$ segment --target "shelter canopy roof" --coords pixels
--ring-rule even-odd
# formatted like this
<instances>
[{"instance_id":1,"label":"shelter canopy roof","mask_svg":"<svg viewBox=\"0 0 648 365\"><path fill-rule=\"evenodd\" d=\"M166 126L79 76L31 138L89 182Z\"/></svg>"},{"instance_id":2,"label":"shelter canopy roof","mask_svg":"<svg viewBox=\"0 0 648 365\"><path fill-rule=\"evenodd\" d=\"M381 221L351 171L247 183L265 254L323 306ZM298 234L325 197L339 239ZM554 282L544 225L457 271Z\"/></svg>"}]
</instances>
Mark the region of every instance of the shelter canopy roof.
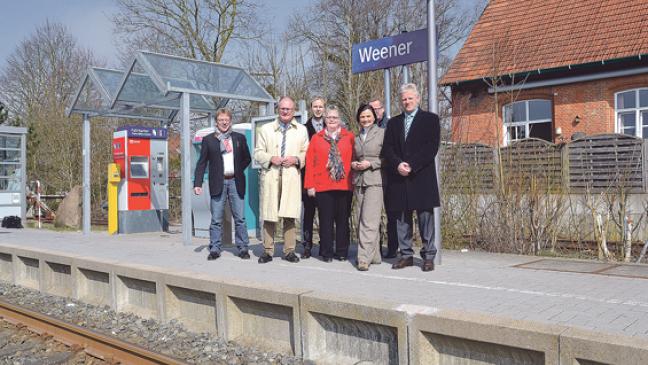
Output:
<instances>
[{"instance_id":1,"label":"shelter canopy roof","mask_svg":"<svg viewBox=\"0 0 648 365\"><path fill-rule=\"evenodd\" d=\"M244 70L238 67L142 51L137 53L127 72L94 67L90 68L83 79L80 88L69 109L69 113L85 113L91 115L97 115L165 120L171 120L180 108L180 93L190 93L190 110L197 112L212 112L224 105L231 99L264 102L274 102L273 97Z\"/></svg>"}]
</instances>

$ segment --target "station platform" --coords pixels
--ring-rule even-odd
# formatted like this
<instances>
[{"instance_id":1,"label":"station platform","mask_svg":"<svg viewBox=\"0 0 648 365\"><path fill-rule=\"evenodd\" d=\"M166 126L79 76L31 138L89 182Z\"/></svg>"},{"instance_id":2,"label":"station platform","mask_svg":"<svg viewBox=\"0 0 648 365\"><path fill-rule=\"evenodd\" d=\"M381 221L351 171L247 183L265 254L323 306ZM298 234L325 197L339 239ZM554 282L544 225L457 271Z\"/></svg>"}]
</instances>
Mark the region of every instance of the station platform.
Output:
<instances>
[{"instance_id":1,"label":"station platform","mask_svg":"<svg viewBox=\"0 0 648 365\"><path fill-rule=\"evenodd\" d=\"M324 363L352 363L359 360L353 348L339 349L333 359L331 333L343 333L345 338L385 346L383 363L443 363L444 356L466 356L477 363L492 351L512 354L512 359L523 357L533 360L536 352L542 354L542 364L562 363L559 357L564 356L570 364L578 359L603 363L648 363L648 266L474 252L443 251L442 263L433 272L421 272L419 258L410 268L391 270L392 259L372 266L368 272L358 272L351 261L325 263L314 257L295 264L281 260L281 245L277 245L274 261L261 265L256 260L264 249L258 241L251 241L252 260L236 258L236 247L227 248L219 260L206 261L208 240L194 238L193 246L183 245L181 234L155 233L110 236L104 233L93 233L89 236L32 229L4 230L0 231L0 258L4 259L3 279L20 283L20 265L33 266L22 257L33 257L41 268L58 259L72 277L83 275L72 272L78 267L88 280L87 271L108 272L112 282L141 271L137 280L154 282L152 292L165 292L167 297L182 298L194 293L203 300L187 299L193 305L213 305L215 312L226 312L231 298L241 321L247 314L264 311L244 301L268 302L270 306L286 306L300 312L286 314L289 324L285 350ZM231 339L252 327L236 330L223 313L216 313L217 324L206 327ZM148 315L165 320L189 315L184 308L179 314L163 308L165 299L156 298ZM614 350L599 346L632 348L636 357L614 362ZM139 303L146 306L145 299L118 299L119 289L113 288L110 303L119 310L121 301L131 301L129 309ZM380 326L371 337L359 329L364 322ZM163 286L178 287L182 281L189 290L184 296ZM271 324L255 336L277 336ZM123 280L128 291L146 284ZM283 309L277 309L268 320L281 321ZM81 289L71 289L68 293L82 299ZM177 277L158 282L156 274ZM204 298L204 293L215 293L214 301ZM319 328L309 334L310 320ZM485 350L484 343L502 348ZM555 342L556 352L545 349ZM252 293L259 290L263 293L255 298ZM34 286L47 291L43 283ZM221 311L219 301L227 302ZM221 289L229 285L237 287L232 289Z\"/></svg>"}]
</instances>

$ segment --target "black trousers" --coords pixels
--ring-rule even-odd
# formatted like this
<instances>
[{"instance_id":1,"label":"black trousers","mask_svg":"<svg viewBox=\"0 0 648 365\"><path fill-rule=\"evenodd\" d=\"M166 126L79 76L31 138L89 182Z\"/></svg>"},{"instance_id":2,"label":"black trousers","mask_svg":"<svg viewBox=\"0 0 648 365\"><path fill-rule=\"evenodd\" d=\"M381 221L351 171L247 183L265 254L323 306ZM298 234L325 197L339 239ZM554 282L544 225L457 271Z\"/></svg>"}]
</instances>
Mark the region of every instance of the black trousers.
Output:
<instances>
[{"instance_id":1,"label":"black trousers","mask_svg":"<svg viewBox=\"0 0 648 365\"><path fill-rule=\"evenodd\" d=\"M399 247L398 233L397 228L397 221L401 213L397 211L386 211L387 218L387 222L386 226L387 234L387 252L384 253L384 256L390 256L396 255Z\"/></svg>"},{"instance_id":2,"label":"black trousers","mask_svg":"<svg viewBox=\"0 0 648 365\"><path fill-rule=\"evenodd\" d=\"M304 212L303 211L302 230L302 238L304 247L312 247L313 243L313 232L314 218L317 207L317 199L314 197L309 197L305 190L302 195L302 199Z\"/></svg>"},{"instance_id":3,"label":"black trousers","mask_svg":"<svg viewBox=\"0 0 648 365\"><path fill-rule=\"evenodd\" d=\"M334 190L332 191L317 192L316 196L318 207L320 228L319 232L320 238L320 248L319 253L321 257L329 258L333 257L334 253L339 256L348 256L350 234L349 219L351 208L351 203L352 191L346 191ZM335 239L335 251L333 248L333 242Z\"/></svg>"}]
</instances>

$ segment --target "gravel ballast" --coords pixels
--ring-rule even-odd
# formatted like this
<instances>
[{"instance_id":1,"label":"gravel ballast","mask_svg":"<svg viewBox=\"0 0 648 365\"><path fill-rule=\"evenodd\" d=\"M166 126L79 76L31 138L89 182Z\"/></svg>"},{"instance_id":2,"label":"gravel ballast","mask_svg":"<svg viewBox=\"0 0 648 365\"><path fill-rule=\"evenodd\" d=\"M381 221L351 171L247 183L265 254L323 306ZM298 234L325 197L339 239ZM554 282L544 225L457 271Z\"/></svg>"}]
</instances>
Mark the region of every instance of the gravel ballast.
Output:
<instances>
[{"instance_id":1,"label":"gravel ballast","mask_svg":"<svg viewBox=\"0 0 648 365\"><path fill-rule=\"evenodd\" d=\"M299 358L260 350L224 340L208 333L194 333L187 330L182 324L175 320L165 323L150 319L144 319L131 313L116 312L107 306L97 306L84 303L72 299L48 295L35 290L17 286L4 282L0 282L0 296L4 301L48 315L70 323L100 332L143 347L155 352L162 353L190 363L199 364L239 365L243 364L256 365L279 364L283 365L304 364Z\"/></svg>"}]
</instances>

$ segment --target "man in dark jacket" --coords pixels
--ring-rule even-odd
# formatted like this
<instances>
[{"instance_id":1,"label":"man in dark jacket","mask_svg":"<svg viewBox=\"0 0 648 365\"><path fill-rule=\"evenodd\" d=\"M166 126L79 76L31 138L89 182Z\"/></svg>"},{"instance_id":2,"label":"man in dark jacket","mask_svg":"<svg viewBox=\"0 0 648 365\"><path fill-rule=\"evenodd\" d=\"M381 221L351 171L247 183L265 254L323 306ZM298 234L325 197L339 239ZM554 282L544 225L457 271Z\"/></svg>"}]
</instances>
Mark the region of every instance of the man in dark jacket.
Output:
<instances>
[{"instance_id":1,"label":"man in dark jacket","mask_svg":"<svg viewBox=\"0 0 648 365\"><path fill-rule=\"evenodd\" d=\"M313 245L313 230L314 218L317 207L317 202L315 198L308 195L306 190L302 190L302 196L303 208L302 235L304 250L302 258L306 259L311 257L311 252ZM310 106L312 115L305 124L308 132L309 142L315 134L324 128L324 113L326 105L326 101L323 97L317 96L311 100L311 104ZM304 178L306 174L305 167L302 176L302 188L304 185Z\"/></svg>"},{"instance_id":2,"label":"man in dark jacket","mask_svg":"<svg viewBox=\"0 0 648 365\"><path fill-rule=\"evenodd\" d=\"M403 113L390 119L386 130L381 155L384 160L383 167L388 175L389 182L386 194L389 208L400 212L397 222L397 231L401 257L391 268L398 269L413 265L412 224L412 213L416 210L422 242L421 255L424 261L422 271L434 271L434 261L437 251L434 240L434 220L433 209L441 205L436 175L435 158L440 144L440 127L438 115L419 109L420 97L415 84L405 84L400 89L400 97Z\"/></svg>"},{"instance_id":3,"label":"man in dark jacket","mask_svg":"<svg viewBox=\"0 0 648 365\"><path fill-rule=\"evenodd\" d=\"M220 257L221 253L222 224L225 204L228 200L235 226L235 242L239 250L238 256L243 259L249 259L248 247L249 241L244 212L244 199L246 184L244 172L251 162L251 158L245 135L231 131L231 124L232 115L231 110L222 108L216 112L216 131L204 137L202 141L200 154L195 171L194 186L194 192L198 195L202 193L203 176L208 162L209 162L209 190L211 197L210 205L212 218L210 228L210 239L208 260L214 260Z\"/></svg>"}]
</instances>

